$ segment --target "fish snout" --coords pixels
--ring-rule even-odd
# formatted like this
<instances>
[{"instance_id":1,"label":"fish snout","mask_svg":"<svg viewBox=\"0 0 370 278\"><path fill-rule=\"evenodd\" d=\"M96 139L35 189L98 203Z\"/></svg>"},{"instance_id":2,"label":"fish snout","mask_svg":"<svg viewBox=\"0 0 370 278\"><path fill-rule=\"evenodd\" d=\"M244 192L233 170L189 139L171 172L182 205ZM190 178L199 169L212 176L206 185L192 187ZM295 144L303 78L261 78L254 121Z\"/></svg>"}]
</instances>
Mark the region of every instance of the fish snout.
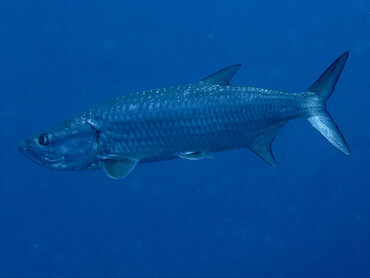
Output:
<instances>
[{"instance_id":1,"label":"fish snout","mask_svg":"<svg viewBox=\"0 0 370 278\"><path fill-rule=\"evenodd\" d=\"M28 143L27 145L26 141L24 141L18 145L17 148L23 155L27 150L28 148Z\"/></svg>"},{"instance_id":2,"label":"fish snout","mask_svg":"<svg viewBox=\"0 0 370 278\"><path fill-rule=\"evenodd\" d=\"M29 140L25 140L17 146L18 151L26 157L33 161L37 161L34 156L30 144Z\"/></svg>"}]
</instances>

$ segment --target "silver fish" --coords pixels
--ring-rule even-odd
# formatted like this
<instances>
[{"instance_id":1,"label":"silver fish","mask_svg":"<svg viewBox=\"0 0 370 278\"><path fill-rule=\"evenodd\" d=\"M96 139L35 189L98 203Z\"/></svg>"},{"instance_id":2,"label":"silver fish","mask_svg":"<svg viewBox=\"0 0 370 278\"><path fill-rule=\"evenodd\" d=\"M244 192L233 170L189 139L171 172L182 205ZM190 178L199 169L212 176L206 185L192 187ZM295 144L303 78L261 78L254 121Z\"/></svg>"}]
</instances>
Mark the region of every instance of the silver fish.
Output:
<instances>
[{"instance_id":1,"label":"silver fish","mask_svg":"<svg viewBox=\"0 0 370 278\"><path fill-rule=\"evenodd\" d=\"M276 165L271 149L271 145L277 133L290 119L301 118L306 119L324 138L345 155L350 155L350 151L340 131L326 109L326 103L333 91L347 59L349 52L345 52L333 63L309 89L302 93L291 93L254 87L249 87L230 84L231 79L241 65L237 64L223 69L194 84L145 91L128 94L92 107L53 127L26 140L18 146L19 151L36 163L49 168L63 170L103 169L107 176L117 179L127 176L138 163L150 162L180 158L195 160L211 156L216 152L240 148L249 148L272 166Z\"/></svg>"}]
</instances>

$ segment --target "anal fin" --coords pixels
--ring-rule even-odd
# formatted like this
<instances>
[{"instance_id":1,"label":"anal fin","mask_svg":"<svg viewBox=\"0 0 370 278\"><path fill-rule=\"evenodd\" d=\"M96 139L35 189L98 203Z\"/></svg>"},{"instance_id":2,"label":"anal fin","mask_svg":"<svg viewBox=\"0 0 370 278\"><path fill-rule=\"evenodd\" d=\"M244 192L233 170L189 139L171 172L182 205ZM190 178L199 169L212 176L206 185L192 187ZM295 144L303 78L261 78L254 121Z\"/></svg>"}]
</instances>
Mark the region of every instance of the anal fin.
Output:
<instances>
[{"instance_id":1,"label":"anal fin","mask_svg":"<svg viewBox=\"0 0 370 278\"><path fill-rule=\"evenodd\" d=\"M102 163L102 167L107 176L114 179L121 179L127 176L134 168L137 164L139 160L135 159L119 158L111 158L113 159L108 159L103 161Z\"/></svg>"},{"instance_id":2,"label":"anal fin","mask_svg":"<svg viewBox=\"0 0 370 278\"><path fill-rule=\"evenodd\" d=\"M248 147L259 156L266 162L270 165L272 166L276 166L276 162L272 152L271 145L276 135L280 130L287 122L285 121L270 126L266 129L263 130L260 136L258 136L253 144Z\"/></svg>"},{"instance_id":3,"label":"anal fin","mask_svg":"<svg viewBox=\"0 0 370 278\"><path fill-rule=\"evenodd\" d=\"M253 145L252 147L248 147L259 156L266 162L270 165L272 166L276 166L276 162L271 149L271 144L269 143L265 143L263 144Z\"/></svg>"}]
</instances>

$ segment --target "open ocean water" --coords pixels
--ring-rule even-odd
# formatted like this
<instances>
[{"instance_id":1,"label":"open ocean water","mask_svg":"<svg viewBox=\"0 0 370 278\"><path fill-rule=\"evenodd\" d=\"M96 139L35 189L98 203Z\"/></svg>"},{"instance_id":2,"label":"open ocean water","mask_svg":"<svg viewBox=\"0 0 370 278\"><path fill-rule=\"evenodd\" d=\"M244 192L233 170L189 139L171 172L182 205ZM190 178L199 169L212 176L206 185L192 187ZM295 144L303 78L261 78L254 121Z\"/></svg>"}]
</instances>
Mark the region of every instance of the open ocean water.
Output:
<instances>
[{"instance_id":1,"label":"open ocean water","mask_svg":"<svg viewBox=\"0 0 370 278\"><path fill-rule=\"evenodd\" d=\"M329 0L303 1L150 1L2 0L0 4L0 115L1 137L0 198L0 277L45 277L56 278L79 277L155 277L159 278L204 277L370 277L370 11L370 2L366 0L352 1ZM328 103L328 109L346 138L353 155L346 157L332 147L304 120L292 120L278 135L272 147L278 166L273 168L247 149L218 153L217 158L198 161L178 160L140 165L124 180L111 180L101 171L66 172L53 171L36 165L21 155L16 147L24 138L51 126L96 103L131 92L195 82L222 68L235 63L243 63L242 67L233 79L233 83L296 92L305 91L335 59L347 49L351 53L335 91Z\"/></svg>"}]
</instances>

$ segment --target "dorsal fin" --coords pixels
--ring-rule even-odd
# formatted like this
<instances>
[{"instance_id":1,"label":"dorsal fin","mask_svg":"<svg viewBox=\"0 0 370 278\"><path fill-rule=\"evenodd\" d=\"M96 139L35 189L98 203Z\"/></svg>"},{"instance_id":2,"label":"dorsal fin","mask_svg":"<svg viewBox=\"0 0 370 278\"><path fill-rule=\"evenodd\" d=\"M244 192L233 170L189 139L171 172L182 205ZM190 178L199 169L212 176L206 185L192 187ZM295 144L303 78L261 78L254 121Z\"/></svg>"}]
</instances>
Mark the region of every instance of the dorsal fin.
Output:
<instances>
[{"instance_id":1,"label":"dorsal fin","mask_svg":"<svg viewBox=\"0 0 370 278\"><path fill-rule=\"evenodd\" d=\"M241 64L235 64L220 70L217 72L201 80L201 82L207 83L209 84L224 85L228 85L231 83L229 83L232 78L237 71L241 66Z\"/></svg>"},{"instance_id":2,"label":"dorsal fin","mask_svg":"<svg viewBox=\"0 0 370 278\"><path fill-rule=\"evenodd\" d=\"M286 123L285 121L277 124L271 125L268 129L264 130L262 134L257 139L255 143L248 147L259 156L266 162L272 166L276 166L276 162L272 153L271 145L276 135L280 130Z\"/></svg>"}]
</instances>

